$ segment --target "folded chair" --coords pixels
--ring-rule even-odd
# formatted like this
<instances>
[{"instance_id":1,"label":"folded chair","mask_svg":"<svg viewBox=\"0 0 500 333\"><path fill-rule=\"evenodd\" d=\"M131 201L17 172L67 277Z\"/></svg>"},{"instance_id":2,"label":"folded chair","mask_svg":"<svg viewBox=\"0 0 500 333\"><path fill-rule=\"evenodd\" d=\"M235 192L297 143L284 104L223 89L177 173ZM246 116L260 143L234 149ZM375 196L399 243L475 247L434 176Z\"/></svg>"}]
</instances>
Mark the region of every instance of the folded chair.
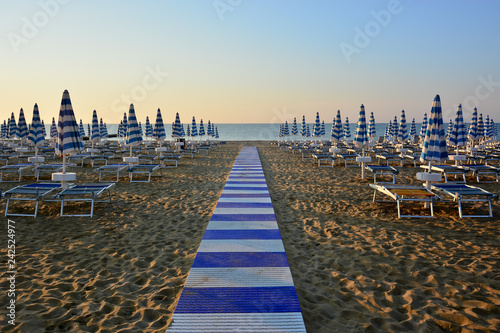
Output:
<instances>
[{"instance_id":1,"label":"folded chair","mask_svg":"<svg viewBox=\"0 0 500 333\"><path fill-rule=\"evenodd\" d=\"M5 216L25 216L36 217L38 212L39 201L43 199L43 197L56 190L61 188L61 183L33 183L35 184L21 185L16 187L5 192L4 196L7 200L5 212ZM14 201L35 201L35 210L33 214L23 213L25 214L9 213L9 205L11 200Z\"/></svg>"},{"instance_id":2,"label":"folded chair","mask_svg":"<svg viewBox=\"0 0 500 333\"><path fill-rule=\"evenodd\" d=\"M30 163L21 163L19 164L6 165L1 167L0 168L0 182L21 182L22 172L26 170L31 170L34 166L34 164ZM18 175L18 179L16 180L5 180L3 175L8 173L17 173Z\"/></svg>"},{"instance_id":3,"label":"folded chair","mask_svg":"<svg viewBox=\"0 0 500 333\"><path fill-rule=\"evenodd\" d=\"M99 183L100 181L101 183L103 174L115 174L116 176L116 182L119 182L119 178L120 174L121 171L127 169L129 166L129 164L109 164L107 165L101 166L95 169L96 170L94 171L99 173Z\"/></svg>"},{"instance_id":4,"label":"folded chair","mask_svg":"<svg viewBox=\"0 0 500 333\"><path fill-rule=\"evenodd\" d=\"M464 184L432 184L431 189L437 192L442 195L451 196L454 202L455 200L458 204L459 214L460 218L467 217L492 217L492 211L491 200L496 197L494 194L478 187ZM462 202L486 202L488 205L489 211L488 215L463 215Z\"/></svg>"},{"instance_id":5,"label":"folded chair","mask_svg":"<svg viewBox=\"0 0 500 333\"><path fill-rule=\"evenodd\" d=\"M159 170L160 172L160 177L161 175L161 165L157 164L139 164L137 165L133 165L128 168L129 173L130 177L130 182L150 182L152 174L154 171ZM139 174L144 174L148 175L148 176L147 180L134 180L134 175L138 175Z\"/></svg>"},{"instance_id":6,"label":"folded chair","mask_svg":"<svg viewBox=\"0 0 500 333\"><path fill-rule=\"evenodd\" d=\"M94 207L94 202L111 202L111 193L110 189L116 185L113 183L106 184L105 182L101 184L89 184L75 185L71 186L59 193L54 196L55 199L61 199L61 207L60 216L80 216L78 217L88 216L93 217ZM70 202L90 202L91 205L89 214L64 214L64 207ZM109 194L109 200L97 200L101 195L106 192Z\"/></svg>"},{"instance_id":7,"label":"folded chair","mask_svg":"<svg viewBox=\"0 0 500 333\"><path fill-rule=\"evenodd\" d=\"M376 201L376 195L378 191L388 196L393 200L397 202L398 218L406 217L415 218L434 218L433 202L441 199L438 195L422 186L400 185L389 185L370 184L370 187L374 189L373 202L389 202L387 201ZM401 204L406 202L420 202L429 203L430 209L430 215L401 215Z\"/></svg>"},{"instance_id":8,"label":"folded chair","mask_svg":"<svg viewBox=\"0 0 500 333\"><path fill-rule=\"evenodd\" d=\"M395 184L395 175L399 173L399 171L395 168L391 166L377 165L367 165L366 164L365 169L373 173L374 181L375 184L379 184L390 183ZM380 177L387 176L392 177L392 182L385 182L377 181L377 176Z\"/></svg>"}]
</instances>

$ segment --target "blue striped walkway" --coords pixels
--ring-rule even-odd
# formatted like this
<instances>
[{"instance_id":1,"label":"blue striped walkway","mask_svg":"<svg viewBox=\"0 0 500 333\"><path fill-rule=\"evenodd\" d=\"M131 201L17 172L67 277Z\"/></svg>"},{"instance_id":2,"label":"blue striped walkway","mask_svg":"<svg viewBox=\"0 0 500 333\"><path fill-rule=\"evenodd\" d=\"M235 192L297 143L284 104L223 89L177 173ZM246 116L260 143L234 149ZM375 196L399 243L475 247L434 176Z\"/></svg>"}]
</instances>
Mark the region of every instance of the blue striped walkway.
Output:
<instances>
[{"instance_id":1,"label":"blue striped walkway","mask_svg":"<svg viewBox=\"0 0 500 333\"><path fill-rule=\"evenodd\" d=\"M167 332L171 333L180 332L306 332L297 296L261 164L256 147L243 147L235 162L204 235L173 316L173 321Z\"/></svg>"}]
</instances>

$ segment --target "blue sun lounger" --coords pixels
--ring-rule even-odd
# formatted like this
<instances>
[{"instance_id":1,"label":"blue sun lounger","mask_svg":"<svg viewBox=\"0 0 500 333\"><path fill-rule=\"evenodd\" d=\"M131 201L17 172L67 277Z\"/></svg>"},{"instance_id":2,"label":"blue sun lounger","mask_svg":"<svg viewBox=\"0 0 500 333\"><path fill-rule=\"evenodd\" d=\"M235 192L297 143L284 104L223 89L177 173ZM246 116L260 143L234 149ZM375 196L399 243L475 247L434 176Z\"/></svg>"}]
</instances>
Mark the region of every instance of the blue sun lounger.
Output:
<instances>
[{"instance_id":1,"label":"blue sun lounger","mask_svg":"<svg viewBox=\"0 0 500 333\"><path fill-rule=\"evenodd\" d=\"M130 182L150 182L152 174L154 171L159 170L160 172L160 177L161 175L161 165L157 164L139 164L137 165L133 165L128 168L129 173L130 177ZM134 175L138 175L139 174L144 174L148 175L148 176L147 180L134 180Z\"/></svg>"},{"instance_id":2,"label":"blue sun lounger","mask_svg":"<svg viewBox=\"0 0 500 333\"><path fill-rule=\"evenodd\" d=\"M127 169L129 166L129 164L109 164L107 165L101 166L95 169L96 170L94 171L99 173L99 183L100 181L101 183L103 174L115 174L116 176L116 182L119 182L119 178L120 174L121 171Z\"/></svg>"},{"instance_id":3,"label":"blue sun lounger","mask_svg":"<svg viewBox=\"0 0 500 333\"><path fill-rule=\"evenodd\" d=\"M459 214L460 218L467 217L492 217L492 211L491 200L496 197L494 194L478 187L464 184L432 184L431 189L442 195L446 195L452 197L454 202L455 200L458 204ZM489 214L485 215L464 215L462 205L463 202L487 202L489 210Z\"/></svg>"},{"instance_id":4,"label":"blue sun lounger","mask_svg":"<svg viewBox=\"0 0 500 333\"><path fill-rule=\"evenodd\" d=\"M5 192L3 196L7 199L6 207L5 212L5 216L25 216L36 217L38 212L39 201L43 200L43 197L56 190L61 188L61 183L33 183L35 184L21 185L16 187ZM9 205L11 200L14 201L35 201L35 210L33 214L29 214L25 213L21 214L15 213L9 213Z\"/></svg>"},{"instance_id":5,"label":"blue sun lounger","mask_svg":"<svg viewBox=\"0 0 500 333\"><path fill-rule=\"evenodd\" d=\"M461 167L467 170L472 171L474 177L475 176L476 176L477 182L499 182L499 178L498 175L500 172L500 168L495 166L479 164L463 164ZM491 181L487 180L480 180L480 175L487 175L485 176L491 175L496 179Z\"/></svg>"},{"instance_id":6,"label":"blue sun lounger","mask_svg":"<svg viewBox=\"0 0 500 333\"><path fill-rule=\"evenodd\" d=\"M111 202L111 193L110 189L116 185L113 183L106 184L105 182L101 184L91 184L73 185L59 193L54 196L55 199L61 199L61 207L60 216L71 216L84 217L86 216L93 217L94 207L94 202ZM89 214L64 214L64 209L67 205L68 202L90 202L91 206ZM101 195L106 192L109 194L109 200L97 200Z\"/></svg>"},{"instance_id":7,"label":"blue sun lounger","mask_svg":"<svg viewBox=\"0 0 500 333\"><path fill-rule=\"evenodd\" d=\"M32 169L34 165L35 164L29 163L21 163L19 164L6 165L1 167L0 168L0 182L19 182L21 181L22 173L23 171ZM18 179L16 180L5 180L3 175L8 173L17 173L18 175Z\"/></svg>"},{"instance_id":8,"label":"blue sun lounger","mask_svg":"<svg viewBox=\"0 0 500 333\"><path fill-rule=\"evenodd\" d=\"M313 158L317 161L318 167L333 167L335 162L335 157L331 154L312 154Z\"/></svg>"},{"instance_id":9,"label":"blue sun lounger","mask_svg":"<svg viewBox=\"0 0 500 333\"><path fill-rule=\"evenodd\" d=\"M53 163L49 164L42 164L34 167L35 176L37 183L40 179L41 172L42 173L48 173L50 174L56 172L62 171L63 167L63 163ZM71 167L76 166L73 164L66 164L66 167Z\"/></svg>"},{"instance_id":10,"label":"blue sun lounger","mask_svg":"<svg viewBox=\"0 0 500 333\"><path fill-rule=\"evenodd\" d=\"M445 183L466 183L466 178L465 174L467 170L458 166L443 164L445 165L431 165L431 171L433 171L440 172L444 177ZM448 175L455 175L455 179L457 179L457 176L461 176L461 180L453 180L455 181L448 180ZM427 165L421 165L420 167L427 171L429 171L429 166Z\"/></svg>"},{"instance_id":11,"label":"blue sun lounger","mask_svg":"<svg viewBox=\"0 0 500 333\"><path fill-rule=\"evenodd\" d=\"M399 173L399 171L395 168L391 166L377 165L367 165L366 164L365 169L372 172L373 173L374 181L375 184L379 183L381 184L386 183L390 183L395 184L395 175ZM385 182L377 181L377 176L380 177L384 176L388 176L392 177L392 182Z\"/></svg>"}]
</instances>

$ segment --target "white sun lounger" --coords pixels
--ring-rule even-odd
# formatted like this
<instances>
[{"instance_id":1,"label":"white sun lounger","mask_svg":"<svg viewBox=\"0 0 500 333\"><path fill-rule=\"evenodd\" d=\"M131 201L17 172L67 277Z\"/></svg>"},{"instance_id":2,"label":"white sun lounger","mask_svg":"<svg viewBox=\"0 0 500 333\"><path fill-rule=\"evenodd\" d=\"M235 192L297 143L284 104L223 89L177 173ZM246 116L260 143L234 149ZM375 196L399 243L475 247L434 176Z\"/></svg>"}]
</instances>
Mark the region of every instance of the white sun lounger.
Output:
<instances>
[{"instance_id":1,"label":"white sun lounger","mask_svg":"<svg viewBox=\"0 0 500 333\"><path fill-rule=\"evenodd\" d=\"M24 216L37 217L39 202L42 198L55 190L62 188L60 183L33 183L35 184L21 185L16 187L5 192L3 196L7 199L6 207L5 212L5 216ZM28 213L21 214L13 213L9 213L9 205L11 200L14 201L35 201L35 210L33 214L26 214Z\"/></svg>"},{"instance_id":2,"label":"white sun lounger","mask_svg":"<svg viewBox=\"0 0 500 333\"><path fill-rule=\"evenodd\" d=\"M61 207L60 216L76 216L81 217L88 216L93 217L94 207L94 202L111 202L111 193L110 189L116 185L113 183L104 183L100 184L91 184L73 185L59 193L53 197L61 200ZM64 207L66 207L68 202L90 202L91 206L89 214L64 214ZM104 192L108 192L109 196L109 200L97 200Z\"/></svg>"},{"instance_id":3,"label":"white sun lounger","mask_svg":"<svg viewBox=\"0 0 500 333\"><path fill-rule=\"evenodd\" d=\"M139 164L137 165L133 165L128 168L129 173L130 177L130 182L150 182L152 174L154 171L159 170L161 176L161 165L157 164ZM147 180L134 180L134 175L138 175L139 174L144 174L148 175L148 176Z\"/></svg>"},{"instance_id":4,"label":"white sun lounger","mask_svg":"<svg viewBox=\"0 0 500 333\"><path fill-rule=\"evenodd\" d=\"M100 181L101 183L103 174L115 174L116 176L116 182L119 182L119 178L120 174L121 171L127 169L129 166L129 164L108 164L110 165L105 165L95 169L95 171L99 173L99 183Z\"/></svg>"},{"instance_id":5,"label":"white sun lounger","mask_svg":"<svg viewBox=\"0 0 500 333\"><path fill-rule=\"evenodd\" d=\"M389 202L387 201L376 201L376 195L378 191L388 196L392 199L397 202L398 218L406 217L413 218L434 218L433 202L441 199L439 196L422 186L400 185L388 185L370 184L370 187L374 189L373 202ZM420 202L429 203L430 207L430 215L401 215L401 204L405 202Z\"/></svg>"},{"instance_id":6,"label":"white sun lounger","mask_svg":"<svg viewBox=\"0 0 500 333\"><path fill-rule=\"evenodd\" d=\"M32 169L35 165L31 163L20 163L22 164L17 164L7 165L0 167L0 182L19 182L21 181L22 173L23 171ZM16 180L5 180L3 175L8 173L17 173L18 175L18 179Z\"/></svg>"},{"instance_id":7,"label":"white sun lounger","mask_svg":"<svg viewBox=\"0 0 500 333\"><path fill-rule=\"evenodd\" d=\"M381 164L381 160L385 160L387 166L390 166L390 164L395 162L399 164L399 166L403 167L404 158L402 155L394 154L379 154L375 156L378 159L379 163L380 164Z\"/></svg>"},{"instance_id":8,"label":"white sun lounger","mask_svg":"<svg viewBox=\"0 0 500 333\"><path fill-rule=\"evenodd\" d=\"M459 214L460 218L467 217L492 217L492 211L491 200L496 197L494 194L478 187L465 184L432 184L431 189L443 195L451 196L458 204ZM487 202L489 210L489 214L485 215L463 215L462 202Z\"/></svg>"}]
</instances>

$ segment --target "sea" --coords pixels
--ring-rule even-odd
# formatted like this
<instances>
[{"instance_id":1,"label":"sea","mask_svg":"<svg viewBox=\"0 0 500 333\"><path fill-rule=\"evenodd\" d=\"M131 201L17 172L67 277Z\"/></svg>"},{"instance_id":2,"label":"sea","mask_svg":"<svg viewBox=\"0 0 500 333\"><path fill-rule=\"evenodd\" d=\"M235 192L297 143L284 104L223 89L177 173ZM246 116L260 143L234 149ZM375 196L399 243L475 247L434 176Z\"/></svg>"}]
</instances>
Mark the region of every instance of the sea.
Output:
<instances>
[{"instance_id":1,"label":"sea","mask_svg":"<svg viewBox=\"0 0 500 333\"><path fill-rule=\"evenodd\" d=\"M243 124L231 124L226 123L222 124L215 124L219 134L219 141L275 141L280 139L279 136L280 124L275 123L259 124L251 124L247 123ZM375 125L376 133L375 137L384 136L388 123L378 123ZM332 124L330 123L325 123L326 134L323 138L324 141L330 139ZM107 124L108 133L116 135L118 128L118 124ZM350 123L350 128L351 140L354 138L356 123ZM165 129L168 139L171 132L172 124L165 124ZM421 124L417 122L416 126L417 134L420 133ZM309 123L310 130L312 131L314 125L313 123ZM87 134L88 125L84 124L85 133ZM46 125L47 134L50 130L48 125ZM408 133L411 124L407 124ZM498 131L500 124L496 124ZM298 124L299 130L300 131L301 124ZM186 125L183 126L186 133ZM201 138L200 137L193 138L197 140ZM289 123L289 130L291 130L291 126ZM144 124L142 124L144 134ZM297 140L302 137L297 136ZM447 127L445 123L445 131ZM207 138L206 134L203 138ZM288 138L293 138L293 135Z\"/></svg>"}]
</instances>

